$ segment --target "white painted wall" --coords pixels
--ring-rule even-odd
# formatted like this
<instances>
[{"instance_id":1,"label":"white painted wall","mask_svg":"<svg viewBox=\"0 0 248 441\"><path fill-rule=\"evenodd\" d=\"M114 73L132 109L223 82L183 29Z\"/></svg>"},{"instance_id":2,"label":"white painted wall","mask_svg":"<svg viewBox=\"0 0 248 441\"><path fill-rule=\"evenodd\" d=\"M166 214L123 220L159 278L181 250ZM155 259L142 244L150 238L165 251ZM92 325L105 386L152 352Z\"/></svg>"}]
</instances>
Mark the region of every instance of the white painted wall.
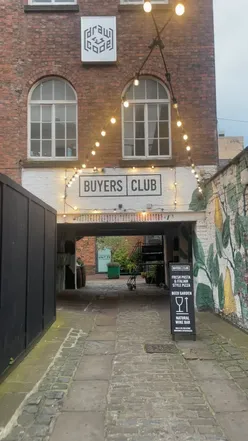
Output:
<instances>
[{"instance_id":1,"label":"white painted wall","mask_svg":"<svg viewBox=\"0 0 248 441\"><path fill-rule=\"evenodd\" d=\"M75 213L73 207L78 207L76 213L89 213L96 209L102 212L113 212L114 209L118 209L118 204L122 204L124 209L131 213L141 211L146 209L148 204L152 204L152 211L160 213L162 208L166 212L172 212L175 208L174 202L176 193L174 183L176 178L177 186L177 212L188 212L192 194L196 187L196 180L192 173L190 168L183 167L179 167L175 169L165 168L145 169L145 168L133 170L129 168L125 169L122 168L106 169L104 173L94 173L91 169L82 171L82 176L89 175L101 177L111 175L148 175L151 177L154 175L161 175L162 187L162 192L161 196L118 196L105 197L101 196L97 197L79 197L79 177L67 191L68 196L67 199L66 213ZM27 189L57 210L59 215L64 213L65 171L64 169L47 169L23 169L22 176L22 185ZM203 175L212 175L215 171L215 167L202 167L200 171ZM74 170L70 169L66 173L69 179L74 174Z\"/></svg>"}]
</instances>

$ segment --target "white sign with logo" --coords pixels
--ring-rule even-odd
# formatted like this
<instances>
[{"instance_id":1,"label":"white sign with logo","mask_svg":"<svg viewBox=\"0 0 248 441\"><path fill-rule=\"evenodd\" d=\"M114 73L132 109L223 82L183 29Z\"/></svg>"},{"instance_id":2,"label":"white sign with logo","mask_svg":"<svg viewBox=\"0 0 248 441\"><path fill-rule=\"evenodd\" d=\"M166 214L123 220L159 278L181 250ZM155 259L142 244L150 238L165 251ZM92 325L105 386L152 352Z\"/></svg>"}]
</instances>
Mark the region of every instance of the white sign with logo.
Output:
<instances>
[{"instance_id":1,"label":"white sign with logo","mask_svg":"<svg viewBox=\"0 0 248 441\"><path fill-rule=\"evenodd\" d=\"M116 17L112 16L106 17L107 16L102 17L101 16L97 17L81 17L81 61L87 63L109 63L117 61L116 35Z\"/></svg>"},{"instance_id":2,"label":"white sign with logo","mask_svg":"<svg viewBox=\"0 0 248 441\"><path fill-rule=\"evenodd\" d=\"M150 175L108 175L100 176L84 175L80 176L80 197L105 197L138 196L161 196L161 175L155 174Z\"/></svg>"}]
</instances>

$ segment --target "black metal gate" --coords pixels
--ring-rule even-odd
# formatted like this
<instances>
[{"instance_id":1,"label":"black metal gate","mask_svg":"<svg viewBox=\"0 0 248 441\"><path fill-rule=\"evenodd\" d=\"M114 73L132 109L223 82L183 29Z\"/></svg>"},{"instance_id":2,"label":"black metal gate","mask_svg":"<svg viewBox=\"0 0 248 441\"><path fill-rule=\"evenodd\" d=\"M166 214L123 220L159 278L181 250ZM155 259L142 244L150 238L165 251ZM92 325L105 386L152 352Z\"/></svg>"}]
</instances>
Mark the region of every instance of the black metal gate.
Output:
<instances>
[{"instance_id":1,"label":"black metal gate","mask_svg":"<svg viewBox=\"0 0 248 441\"><path fill-rule=\"evenodd\" d=\"M54 320L56 312L55 292L56 274L56 211L5 176L0 174L0 374L2 374Z\"/></svg>"}]
</instances>

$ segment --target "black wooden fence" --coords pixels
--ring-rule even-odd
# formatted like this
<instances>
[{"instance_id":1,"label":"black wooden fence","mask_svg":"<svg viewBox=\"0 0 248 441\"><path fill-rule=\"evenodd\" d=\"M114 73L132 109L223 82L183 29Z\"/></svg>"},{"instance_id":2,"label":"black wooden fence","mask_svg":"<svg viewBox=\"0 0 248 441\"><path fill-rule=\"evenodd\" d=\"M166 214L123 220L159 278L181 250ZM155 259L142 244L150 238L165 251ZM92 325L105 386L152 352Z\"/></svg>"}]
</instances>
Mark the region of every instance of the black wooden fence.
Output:
<instances>
[{"instance_id":1,"label":"black wooden fence","mask_svg":"<svg viewBox=\"0 0 248 441\"><path fill-rule=\"evenodd\" d=\"M0 375L6 370L55 319L56 248L56 211L5 176L0 174Z\"/></svg>"}]
</instances>

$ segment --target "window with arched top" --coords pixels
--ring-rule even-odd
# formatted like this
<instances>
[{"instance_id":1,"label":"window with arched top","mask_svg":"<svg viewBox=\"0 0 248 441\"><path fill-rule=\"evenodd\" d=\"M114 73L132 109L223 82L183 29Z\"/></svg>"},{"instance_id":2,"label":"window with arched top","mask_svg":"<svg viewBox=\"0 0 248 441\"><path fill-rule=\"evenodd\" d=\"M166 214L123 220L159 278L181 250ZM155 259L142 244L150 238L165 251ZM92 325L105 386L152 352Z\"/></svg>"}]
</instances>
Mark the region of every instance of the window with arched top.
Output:
<instances>
[{"instance_id":1,"label":"window with arched top","mask_svg":"<svg viewBox=\"0 0 248 441\"><path fill-rule=\"evenodd\" d=\"M29 157L33 159L75 159L77 156L77 99L75 91L68 82L60 78L46 78L33 87L30 93L29 100Z\"/></svg>"},{"instance_id":2,"label":"window with arched top","mask_svg":"<svg viewBox=\"0 0 248 441\"><path fill-rule=\"evenodd\" d=\"M167 158L171 157L171 138L170 115L170 101L169 94L165 85L161 82L152 78L140 78L138 86L132 85L128 87L124 97L129 103L129 108L122 105L123 125L123 156L125 159L140 158L138 159Z\"/></svg>"}]
</instances>

